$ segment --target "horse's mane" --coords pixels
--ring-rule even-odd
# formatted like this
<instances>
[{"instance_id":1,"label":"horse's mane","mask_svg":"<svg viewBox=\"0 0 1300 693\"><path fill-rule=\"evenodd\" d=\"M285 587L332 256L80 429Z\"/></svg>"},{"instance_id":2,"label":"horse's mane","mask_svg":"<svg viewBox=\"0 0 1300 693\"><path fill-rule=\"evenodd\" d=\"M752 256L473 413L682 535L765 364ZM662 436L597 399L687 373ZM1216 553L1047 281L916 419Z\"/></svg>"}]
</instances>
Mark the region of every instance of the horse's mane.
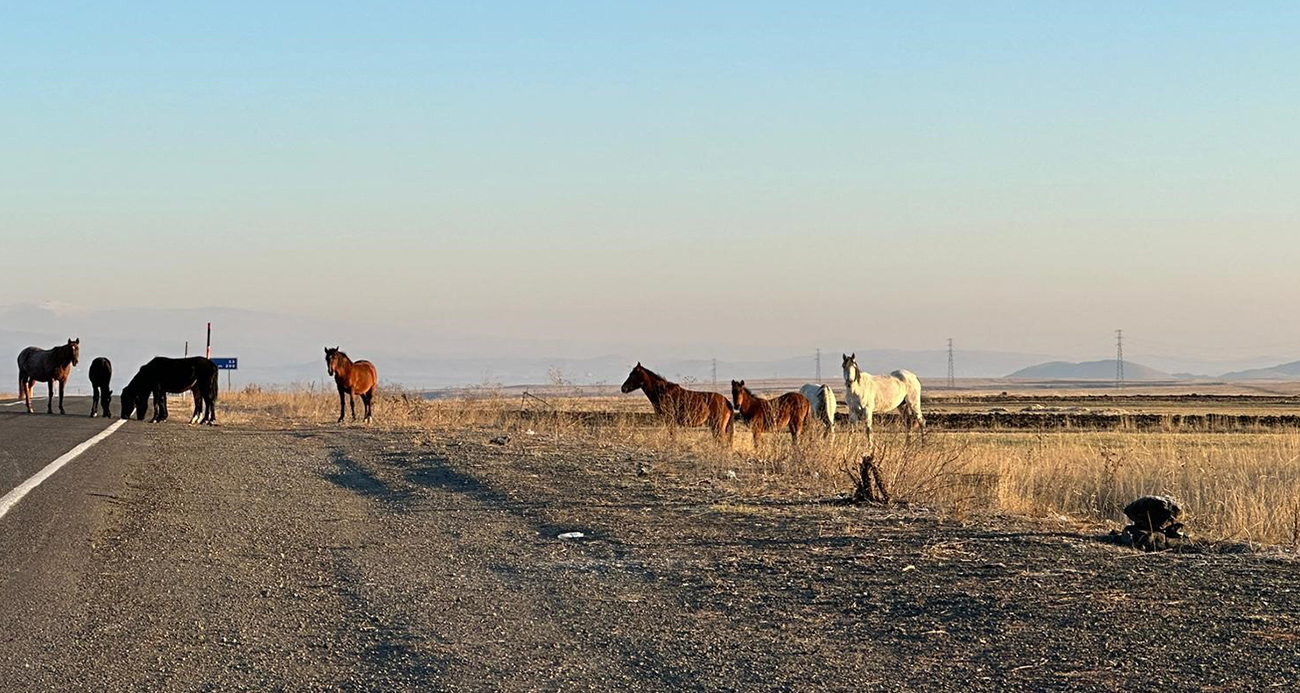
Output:
<instances>
[{"instance_id":1,"label":"horse's mane","mask_svg":"<svg viewBox=\"0 0 1300 693\"><path fill-rule=\"evenodd\" d=\"M759 408L760 412L766 415L771 402L754 394L746 385L739 385L739 392L744 394L747 398L749 402L752 402L754 406ZM741 406L738 400L735 404L739 409ZM739 400L738 396L736 399Z\"/></svg>"},{"instance_id":2,"label":"horse's mane","mask_svg":"<svg viewBox=\"0 0 1300 693\"><path fill-rule=\"evenodd\" d=\"M667 390L679 386L649 369L643 366L640 367L645 373L658 391Z\"/></svg>"}]
</instances>

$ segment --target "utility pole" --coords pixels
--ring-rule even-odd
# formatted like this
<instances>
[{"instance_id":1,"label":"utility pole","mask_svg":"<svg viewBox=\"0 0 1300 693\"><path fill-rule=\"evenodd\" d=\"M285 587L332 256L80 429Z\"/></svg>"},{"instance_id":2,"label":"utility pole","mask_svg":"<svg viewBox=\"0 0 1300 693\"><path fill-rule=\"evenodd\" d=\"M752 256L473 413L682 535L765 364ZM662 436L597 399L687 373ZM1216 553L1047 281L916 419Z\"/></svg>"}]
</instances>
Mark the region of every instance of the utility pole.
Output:
<instances>
[{"instance_id":1,"label":"utility pole","mask_svg":"<svg viewBox=\"0 0 1300 693\"><path fill-rule=\"evenodd\" d=\"M821 356L821 352L820 348L816 348L816 378L815 383L822 384Z\"/></svg>"},{"instance_id":2,"label":"utility pole","mask_svg":"<svg viewBox=\"0 0 1300 693\"><path fill-rule=\"evenodd\" d=\"M1124 360L1122 342L1123 330L1118 328L1115 332L1116 336L1116 388L1123 388L1125 383L1124 366Z\"/></svg>"},{"instance_id":3,"label":"utility pole","mask_svg":"<svg viewBox=\"0 0 1300 693\"><path fill-rule=\"evenodd\" d=\"M948 338L947 342L948 348L948 353L947 386L949 390L955 389L954 349L952 338Z\"/></svg>"},{"instance_id":4,"label":"utility pole","mask_svg":"<svg viewBox=\"0 0 1300 693\"><path fill-rule=\"evenodd\" d=\"M712 358L712 387L714 392L718 392L717 365L716 358Z\"/></svg>"}]
</instances>

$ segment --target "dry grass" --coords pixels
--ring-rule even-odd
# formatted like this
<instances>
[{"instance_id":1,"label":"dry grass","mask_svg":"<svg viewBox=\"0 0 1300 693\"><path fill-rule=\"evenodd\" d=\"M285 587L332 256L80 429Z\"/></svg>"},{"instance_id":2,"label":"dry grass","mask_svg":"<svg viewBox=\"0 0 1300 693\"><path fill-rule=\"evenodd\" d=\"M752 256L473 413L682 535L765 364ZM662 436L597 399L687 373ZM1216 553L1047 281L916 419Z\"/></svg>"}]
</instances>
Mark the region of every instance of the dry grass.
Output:
<instances>
[{"instance_id":1,"label":"dry grass","mask_svg":"<svg viewBox=\"0 0 1300 693\"><path fill-rule=\"evenodd\" d=\"M848 470L855 470L862 455L872 450L894 498L958 514L981 508L1035 516L1064 516L1079 521L1119 525L1124 504L1143 494L1172 495L1185 506L1189 528L1202 536L1300 548L1300 431L1238 433L1099 431L1012 431L998 432L930 431L923 444L896 431L878 432L874 449L861 433L841 430L831 439L822 437L820 424L812 424L798 447L792 447L787 435L771 433L756 450L744 425L739 423L730 449L703 430L637 425L631 417L591 426L564 414L588 411L649 411L643 397L548 398L545 402L488 391L432 401L390 386L376 398L374 427L409 429L431 434L527 432L567 445L600 444L655 452L675 474L692 474L733 483L750 494L780 496L836 494L849 490ZM338 405L336 392L308 386L279 391L251 388L222 395L222 416L229 423L277 427L289 425L333 425ZM894 423L886 416L882 428Z\"/></svg>"}]
</instances>

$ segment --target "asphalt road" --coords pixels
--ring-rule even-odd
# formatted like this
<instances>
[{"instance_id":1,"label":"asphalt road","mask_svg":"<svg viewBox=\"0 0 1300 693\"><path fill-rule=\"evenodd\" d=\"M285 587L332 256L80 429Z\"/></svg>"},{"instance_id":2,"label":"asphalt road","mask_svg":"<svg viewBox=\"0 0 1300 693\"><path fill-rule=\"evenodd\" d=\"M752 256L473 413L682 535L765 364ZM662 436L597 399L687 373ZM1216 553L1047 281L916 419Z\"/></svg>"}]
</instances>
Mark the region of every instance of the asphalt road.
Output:
<instances>
[{"instance_id":1,"label":"asphalt road","mask_svg":"<svg viewBox=\"0 0 1300 693\"><path fill-rule=\"evenodd\" d=\"M737 497L735 490L677 473L678 461L598 441L549 443L539 435L494 445L495 431L439 434L326 424L265 428L129 422L56 473L0 518L0 691L397 690L851 690L855 691L1284 690L1300 678L1300 599L1294 559L1270 555L1142 555L1085 536L1032 524L950 523L917 511ZM39 467L107 424L101 419L0 413L0 451Z\"/></svg>"},{"instance_id":2,"label":"asphalt road","mask_svg":"<svg viewBox=\"0 0 1300 693\"><path fill-rule=\"evenodd\" d=\"M29 478L47 464L104 429L111 423L113 419L89 418L90 397L65 397L64 404L67 415L46 415L44 399L32 401L37 413L28 415L22 403L11 400L0 401L0 497Z\"/></svg>"}]
</instances>

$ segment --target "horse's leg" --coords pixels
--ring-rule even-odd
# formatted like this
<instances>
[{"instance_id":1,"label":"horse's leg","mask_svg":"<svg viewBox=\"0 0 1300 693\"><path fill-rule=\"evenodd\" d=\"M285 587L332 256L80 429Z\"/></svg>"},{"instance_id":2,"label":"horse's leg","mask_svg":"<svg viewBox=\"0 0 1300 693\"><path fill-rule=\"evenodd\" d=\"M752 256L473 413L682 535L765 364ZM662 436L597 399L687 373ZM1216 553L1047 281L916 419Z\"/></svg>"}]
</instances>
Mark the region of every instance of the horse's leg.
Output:
<instances>
[{"instance_id":1,"label":"horse's leg","mask_svg":"<svg viewBox=\"0 0 1300 693\"><path fill-rule=\"evenodd\" d=\"M48 392L47 399L47 414L53 414L54 390L54 380L48 380L47 385Z\"/></svg>"},{"instance_id":2,"label":"horse's leg","mask_svg":"<svg viewBox=\"0 0 1300 693\"><path fill-rule=\"evenodd\" d=\"M214 390L204 393L203 397L206 409L203 419L203 423L210 425L218 425L216 411L216 404L217 394Z\"/></svg>"},{"instance_id":3,"label":"horse's leg","mask_svg":"<svg viewBox=\"0 0 1300 693\"><path fill-rule=\"evenodd\" d=\"M349 393L349 400L351 411L351 420L354 421L356 420L355 407L355 393Z\"/></svg>"},{"instance_id":4,"label":"horse's leg","mask_svg":"<svg viewBox=\"0 0 1300 693\"><path fill-rule=\"evenodd\" d=\"M340 384L338 386L338 390L340 406L340 414L337 423L341 423L344 421L346 412L346 407L344 387Z\"/></svg>"},{"instance_id":5,"label":"horse's leg","mask_svg":"<svg viewBox=\"0 0 1300 693\"><path fill-rule=\"evenodd\" d=\"M66 382L66 378L62 379L59 379L59 407L61 415L66 415L66 412L64 408L64 395Z\"/></svg>"},{"instance_id":6,"label":"horse's leg","mask_svg":"<svg viewBox=\"0 0 1300 693\"><path fill-rule=\"evenodd\" d=\"M372 389L362 396L364 411L364 421L369 423L372 419L372 403L374 392L375 391Z\"/></svg>"},{"instance_id":7,"label":"horse's leg","mask_svg":"<svg viewBox=\"0 0 1300 693\"><path fill-rule=\"evenodd\" d=\"M192 390L193 404L193 413L190 421L190 425L195 425L200 421L204 413L204 402L197 386Z\"/></svg>"},{"instance_id":8,"label":"horse's leg","mask_svg":"<svg viewBox=\"0 0 1300 693\"><path fill-rule=\"evenodd\" d=\"M90 418L95 418L97 415L100 403L100 391L101 389L98 385L92 384L92 407L90 413Z\"/></svg>"}]
</instances>

